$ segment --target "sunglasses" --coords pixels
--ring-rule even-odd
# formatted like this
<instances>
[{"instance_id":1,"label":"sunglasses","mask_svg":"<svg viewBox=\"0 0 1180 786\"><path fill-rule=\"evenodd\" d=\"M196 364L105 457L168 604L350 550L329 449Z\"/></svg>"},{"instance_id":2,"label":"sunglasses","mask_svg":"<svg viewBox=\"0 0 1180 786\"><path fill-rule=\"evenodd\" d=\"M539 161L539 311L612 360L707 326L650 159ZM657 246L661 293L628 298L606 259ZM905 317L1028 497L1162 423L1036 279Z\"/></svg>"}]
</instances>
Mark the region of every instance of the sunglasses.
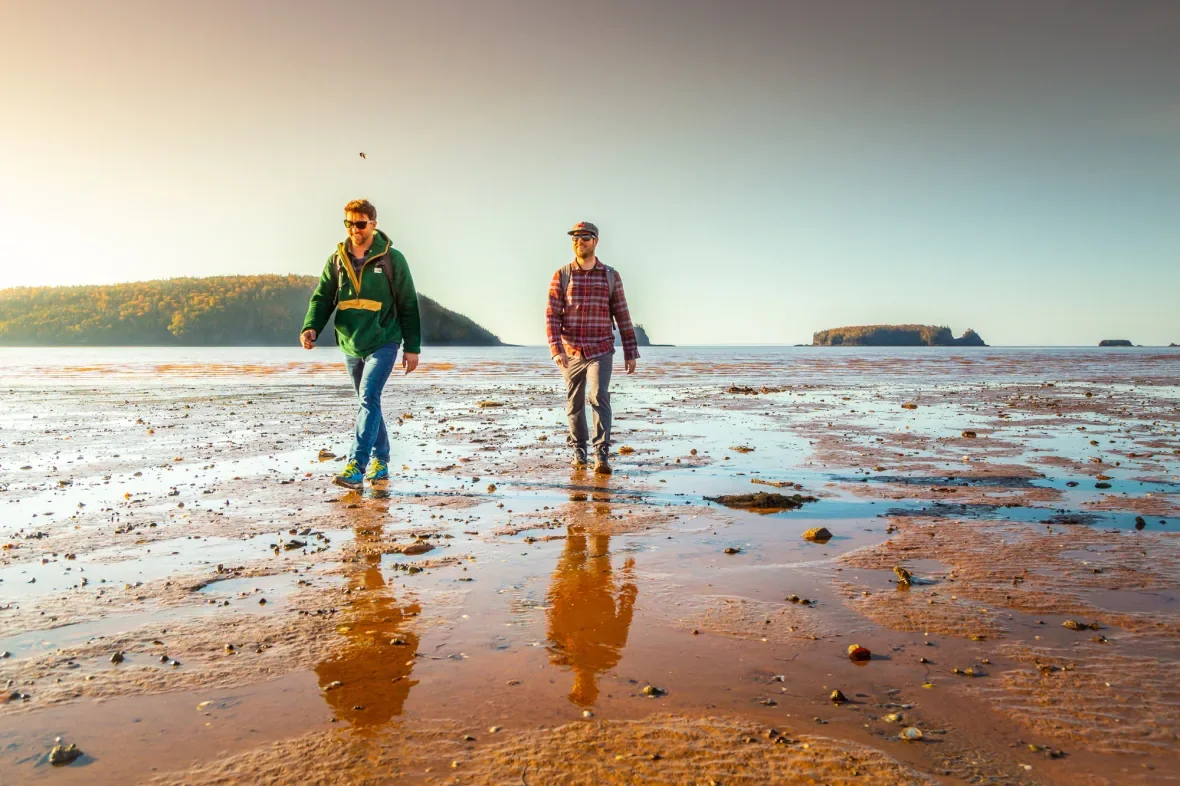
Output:
<instances>
[{"instance_id":1,"label":"sunglasses","mask_svg":"<svg viewBox=\"0 0 1180 786\"><path fill-rule=\"evenodd\" d=\"M356 228L362 230L366 229L370 222L368 221L356 221L344 220L344 224L346 228L350 229L355 227Z\"/></svg>"},{"instance_id":2,"label":"sunglasses","mask_svg":"<svg viewBox=\"0 0 1180 786\"><path fill-rule=\"evenodd\" d=\"M573 241L581 240L585 240L596 239L596 236L587 234L581 234L577 235L572 235Z\"/></svg>"}]
</instances>

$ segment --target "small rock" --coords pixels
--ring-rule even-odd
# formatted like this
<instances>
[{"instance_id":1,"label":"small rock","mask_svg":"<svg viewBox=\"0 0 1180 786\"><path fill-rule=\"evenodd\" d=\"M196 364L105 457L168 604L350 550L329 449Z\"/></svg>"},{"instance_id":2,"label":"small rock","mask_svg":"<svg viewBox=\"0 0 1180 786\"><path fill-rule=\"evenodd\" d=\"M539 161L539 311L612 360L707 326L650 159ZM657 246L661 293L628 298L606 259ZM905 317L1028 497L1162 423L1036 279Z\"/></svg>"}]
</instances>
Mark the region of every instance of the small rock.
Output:
<instances>
[{"instance_id":1,"label":"small rock","mask_svg":"<svg viewBox=\"0 0 1180 786\"><path fill-rule=\"evenodd\" d=\"M917 409L917 404L913 403L902 403L901 408L909 410L913 410Z\"/></svg>"},{"instance_id":2,"label":"small rock","mask_svg":"<svg viewBox=\"0 0 1180 786\"><path fill-rule=\"evenodd\" d=\"M866 661L871 660L871 650L856 644L853 644L848 647L848 657L854 661Z\"/></svg>"},{"instance_id":3,"label":"small rock","mask_svg":"<svg viewBox=\"0 0 1180 786\"><path fill-rule=\"evenodd\" d=\"M911 586L913 583L913 578L911 573L901 566L897 566L893 569L898 578L898 584L901 586Z\"/></svg>"},{"instance_id":4,"label":"small rock","mask_svg":"<svg viewBox=\"0 0 1180 786\"><path fill-rule=\"evenodd\" d=\"M803 533L803 539L814 542L825 542L831 539L832 535L826 527L819 527L810 529Z\"/></svg>"},{"instance_id":5,"label":"small rock","mask_svg":"<svg viewBox=\"0 0 1180 786\"><path fill-rule=\"evenodd\" d=\"M962 438L976 438L977 436L976 432L968 430L962 432Z\"/></svg>"},{"instance_id":6,"label":"small rock","mask_svg":"<svg viewBox=\"0 0 1180 786\"><path fill-rule=\"evenodd\" d=\"M724 551L725 554L737 554L741 552L741 548L731 547L727 547Z\"/></svg>"},{"instance_id":7,"label":"small rock","mask_svg":"<svg viewBox=\"0 0 1180 786\"><path fill-rule=\"evenodd\" d=\"M110 663L116 664L120 663L124 661L124 654L121 652L116 652L110 656Z\"/></svg>"},{"instance_id":8,"label":"small rock","mask_svg":"<svg viewBox=\"0 0 1180 786\"><path fill-rule=\"evenodd\" d=\"M899 735L899 738L905 741L909 742L921 740L923 738L923 734L920 729L911 726L903 729Z\"/></svg>"},{"instance_id":9,"label":"small rock","mask_svg":"<svg viewBox=\"0 0 1180 786\"><path fill-rule=\"evenodd\" d=\"M336 689L342 687L343 683L339 680L328 683L324 688L324 690L328 691Z\"/></svg>"},{"instance_id":10,"label":"small rock","mask_svg":"<svg viewBox=\"0 0 1180 786\"><path fill-rule=\"evenodd\" d=\"M1098 630L1100 626L1097 622L1088 623L1081 623L1075 620L1070 619L1063 622L1063 627L1076 631L1080 631L1088 629Z\"/></svg>"},{"instance_id":11,"label":"small rock","mask_svg":"<svg viewBox=\"0 0 1180 786\"><path fill-rule=\"evenodd\" d=\"M63 746L59 744L52 749L48 755L48 760L51 765L58 766L68 765L83 755L83 753L74 743L67 746Z\"/></svg>"},{"instance_id":12,"label":"small rock","mask_svg":"<svg viewBox=\"0 0 1180 786\"><path fill-rule=\"evenodd\" d=\"M489 727L489 732L492 733L497 733L501 731L501 727L499 726L493 726Z\"/></svg>"},{"instance_id":13,"label":"small rock","mask_svg":"<svg viewBox=\"0 0 1180 786\"><path fill-rule=\"evenodd\" d=\"M655 698L666 695L666 691L655 686L648 684L642 689L642 693L647 696Z\"/></svg>"},{"instance_id":14,"label":"small rock","mask_svg":"<svg viewBox=\"0 0 1180 786\"><path fill-rule=\"evenodd\" d=\"M830 695L831 702L838 704L847 703L848 699L839 689L835 689Z\"/></svg>"}]
</instances>

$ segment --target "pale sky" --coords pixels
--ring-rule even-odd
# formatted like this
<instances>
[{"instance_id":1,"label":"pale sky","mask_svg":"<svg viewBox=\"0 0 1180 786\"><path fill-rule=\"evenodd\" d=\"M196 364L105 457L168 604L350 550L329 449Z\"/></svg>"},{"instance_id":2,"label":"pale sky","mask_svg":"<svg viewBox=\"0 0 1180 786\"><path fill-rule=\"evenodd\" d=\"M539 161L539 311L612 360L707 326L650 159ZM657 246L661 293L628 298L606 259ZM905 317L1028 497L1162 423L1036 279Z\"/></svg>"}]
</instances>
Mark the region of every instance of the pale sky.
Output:
<instances>
[{"instance_id":1,"label":"pale sky","mask_svg":"<svg viewBox=\"0 0 1180 786\"><path fill-rule=\"evenodd\" d=\"M408 258L420 290L514 343L542 344L545 288L553 271L571 257L566 231L577 220L595 221L603 232L598 255L621 272L633 315L658 343L807 343L815 330L851 324L915 322L976 329L992 344L1093 344L1105 337L1159 345L1180 339L1180 2L1081 0L644 1L486 0L413 2L0 0L0 286L100 283L190 275L317 273L342 234L342 204L366 196L379 208L379 223Z\"/></svg>"}]
</instances>

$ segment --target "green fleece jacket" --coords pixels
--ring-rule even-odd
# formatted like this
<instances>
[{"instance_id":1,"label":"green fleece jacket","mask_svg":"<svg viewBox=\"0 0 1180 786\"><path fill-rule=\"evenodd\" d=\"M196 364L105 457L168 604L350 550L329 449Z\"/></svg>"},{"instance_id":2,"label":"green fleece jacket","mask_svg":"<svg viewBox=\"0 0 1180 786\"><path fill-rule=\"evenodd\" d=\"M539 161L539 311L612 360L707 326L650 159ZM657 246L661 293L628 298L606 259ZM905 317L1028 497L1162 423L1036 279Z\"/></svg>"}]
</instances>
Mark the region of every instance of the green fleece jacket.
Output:
<instances>
[{"instance_id":1,"label":"green fleece jacket","mask_svg":"<svg viewBox=\"0 0 1180 786\"><path fill-rule=\"evenodd\" d=\"M311 297L302 330L314 329L318 337L336 309L335 327L337 342L344 353L353 357L366 357L389 343L401 343L405 353L419 353L421 349L421 329L418 299L407 261L401 253L393 248L387 235L378 230L364 260L359 277L354 271L346 244L341 242L325 265L317 286ZM392 293L384 265L392 272Z\"/></svg>"}]
</instances>

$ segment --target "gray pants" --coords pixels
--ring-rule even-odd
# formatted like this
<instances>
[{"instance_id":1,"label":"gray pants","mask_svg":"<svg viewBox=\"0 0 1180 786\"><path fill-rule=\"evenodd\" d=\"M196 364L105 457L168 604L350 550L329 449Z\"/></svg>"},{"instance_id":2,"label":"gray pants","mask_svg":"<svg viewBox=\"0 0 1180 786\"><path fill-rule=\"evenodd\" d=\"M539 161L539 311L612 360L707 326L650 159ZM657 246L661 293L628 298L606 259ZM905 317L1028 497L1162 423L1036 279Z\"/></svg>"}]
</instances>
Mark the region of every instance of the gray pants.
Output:
<instances>
[{"instance_id":1,"label":"gray pants","mask_svg":"<svg viewBox=\"0 0 1180 786\"><path fill-rule=\"evenodd\" d=\"M595 451L605 453L609 450L612 415L609 392L609 387L613 366L613 352L608 352L592 358L570 357L566 368L563 373L567 389L567 402L566 409L570 430L567 440L570 445L585 450L589 439L585 411L587 392L593 413L594 433L593 444Z\"/></svg>"}]
</instances>

